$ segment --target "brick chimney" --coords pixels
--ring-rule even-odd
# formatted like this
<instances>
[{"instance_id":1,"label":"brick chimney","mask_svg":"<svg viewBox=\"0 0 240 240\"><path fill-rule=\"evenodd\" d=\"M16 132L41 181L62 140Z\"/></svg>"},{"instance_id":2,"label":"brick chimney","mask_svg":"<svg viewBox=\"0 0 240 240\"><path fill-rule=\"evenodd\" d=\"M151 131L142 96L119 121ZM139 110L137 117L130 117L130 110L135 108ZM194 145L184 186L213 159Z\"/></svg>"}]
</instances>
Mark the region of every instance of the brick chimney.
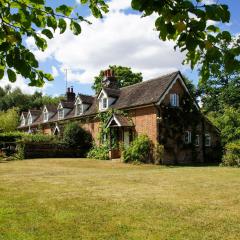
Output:
<instances>
[{"instance_id":1,"label":"brick chimney","mask_svg":"<svg viewBox=\"0 0 240 240\"><path fill-rule=\"evenodd\" d=\"M117 80L114 74L113 70L109 69L108 69L104 71L104 77L102 83L103 87L118 89L119 88Z\"/></svg>"},{"instance_id":2,"label":"brick chimney","mask_svg":"<svg viewBox=\"0 0 240 240\"><path fill-rule=\"evenodd\" d=\"M67 88L66 97L68 102L74 102L75 100L75 93L73 92L73 88L72 85L70 89L70 87Z\"/></svg>"}]
</instances>

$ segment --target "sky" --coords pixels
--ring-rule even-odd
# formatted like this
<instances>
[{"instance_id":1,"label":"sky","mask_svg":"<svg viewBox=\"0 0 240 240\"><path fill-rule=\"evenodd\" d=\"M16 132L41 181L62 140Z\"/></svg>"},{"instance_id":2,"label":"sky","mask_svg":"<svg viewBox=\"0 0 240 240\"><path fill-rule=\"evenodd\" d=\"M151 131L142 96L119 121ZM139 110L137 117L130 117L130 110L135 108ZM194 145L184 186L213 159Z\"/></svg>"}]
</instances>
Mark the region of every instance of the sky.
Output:
<instances>
[{"instance_id":1,"label":"sky","mask_svg":"<svg viewBox=\"0 0 240 240\"><path fill-rule=\"evenodd\" d=\"M93 94L91 87L95 76L99 74L100 70L107 69L109 65L119 65L131 67L134 72L142 72L144 81L168 73L172 71L179 70L196 84L198 81L198 70L193 71L186 65L182 65L184 54L174 50L174 43L169 41L165 42L159 40L158 33L154 29L155 15L147 17L141 18L141 14L131 9L131 0L110 0L108 3L111 10L101 19L96 19L90 15L88 8L80 5L78 0L48 1L52 7L61 4L73 5L77 7L82 15L92 22L93 24L81 23L82 33L77 36L73 35L68 29L64 34L60 34L56 31L53 39L48 40L48 48L43 52L39 51L35 46L32 38L26 38L26 45L32 50L39 62L41 69L54 75L54 81L46 83L43 88L38 89L27 85L29 81L19 76L17 81L11 85L14 87L19 87L26 93L32 93L37 90L49 95L54 96L65 94L66 88L66 68L67 70L67 86L73 86L75 93ZM240 27L240 19L239 12L240 2L237 0L220 0L219 3L224 3L228 4L231 12L231 22L220 27L234 34L238 34ZM9 83L5 78L0 83L3 86ZM204 0L205 3L214 3L215 0Z\"/></svg>"}]
</instances>

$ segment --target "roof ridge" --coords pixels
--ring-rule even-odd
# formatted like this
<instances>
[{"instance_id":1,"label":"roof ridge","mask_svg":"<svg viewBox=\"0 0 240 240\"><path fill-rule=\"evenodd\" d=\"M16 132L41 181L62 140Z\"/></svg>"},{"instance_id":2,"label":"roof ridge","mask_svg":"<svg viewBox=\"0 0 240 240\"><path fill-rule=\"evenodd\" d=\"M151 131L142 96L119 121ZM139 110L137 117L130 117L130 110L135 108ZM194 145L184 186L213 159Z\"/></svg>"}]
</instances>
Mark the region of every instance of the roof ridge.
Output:
<instances>
[{"instance_id":1,"label":"roof ridge","mask_svg":"<svg viewBox=\"0 0 240 240\"><path fill-rule=\"evenodd\" d=\"M131 87L138 85L146 84L147 83L158 80L160 78L166 77L170 75L179 73L181 71L177 70L179 71L175 71L167 74L162 75L158 77L147 80L137 83L127 86L120 88L120 90L123 89Z\"/></svg>"},{"instance_id":2,"label":"roof ridge","mask_svg":"<svg viewBox=\"0 0 240 240\"><path fill-rule=\"evenodd\" d=\"M82 95L90 97L95 97L92 95L82 93L78 93L78 95Z\"/></svg>"}]
</instances>

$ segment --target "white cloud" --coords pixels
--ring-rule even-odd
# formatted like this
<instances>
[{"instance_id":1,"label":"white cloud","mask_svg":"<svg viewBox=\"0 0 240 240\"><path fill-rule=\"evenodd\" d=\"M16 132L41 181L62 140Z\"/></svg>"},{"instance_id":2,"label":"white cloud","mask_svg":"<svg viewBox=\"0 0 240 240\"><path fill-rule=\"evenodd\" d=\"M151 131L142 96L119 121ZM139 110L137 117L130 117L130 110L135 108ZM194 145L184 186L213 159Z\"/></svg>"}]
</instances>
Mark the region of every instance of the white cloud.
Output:
<instances>
[{"instance_id":1,"label":"white cloud","mask_svg":"<svg viewBox=\"0 0 240 240\"><path fill-rule=\"evenodd\" d=\"M25 82L27 82L22 76L18 75L17 74L17 78L16 82L13 83L8 80L6 76L0 81L1 85L1 87L6 87L4 86L9 85L13 88L11 89L19 88L21 89L23 93L28 94L32 94L36 91L41 92L44 94L46 93L46 90L47 88L52 86L53 85L49 83L45 83L45 85L41 88L34 87L30 86Z\"/></svg>"},{"instance_id":2,"label":"white cloud","mask_svg":"<svg viewBox=\"0 0 240 240\"><path fill-rule=\"evenodd\" d=\"M59 75L59 73L56 67L54 66L51 67L52 70L52 74L54 78L58 77Z\"/></svg>"},{"instance_id":3,"label":"white cloud","mask_svg":"<svg viewBox=\"0 0 240 240\"><path fill-rule=\"evenodd\" d=\"M129 66L135 71L142 71L145 80L182 67L181 63L184 57L182 53L173 50L174 42L164 42L159 40L157 31L154 31L154 23L156 16L145 17L143 18L135 14L125 13L120 9L126 9L130 7L130 0L114 0L109 3L110 7L110 12L102 19L96 19L92 17L87 18L93 23L90 25L82 23L82 32L79 36L75 36L68 30L63 34L55 33L55 38L48 42L48 49L43 53L33 48L37 58L41 61L45 61L52 58L58 61L61 67L60 72L65 68L69 69L68 76L68 81L77 81L81 83L91 83L100 70L114 64L118 65ZM28 38L27 42L28 46L32 47L33 40Z\"/></svg>"}]
</instances>

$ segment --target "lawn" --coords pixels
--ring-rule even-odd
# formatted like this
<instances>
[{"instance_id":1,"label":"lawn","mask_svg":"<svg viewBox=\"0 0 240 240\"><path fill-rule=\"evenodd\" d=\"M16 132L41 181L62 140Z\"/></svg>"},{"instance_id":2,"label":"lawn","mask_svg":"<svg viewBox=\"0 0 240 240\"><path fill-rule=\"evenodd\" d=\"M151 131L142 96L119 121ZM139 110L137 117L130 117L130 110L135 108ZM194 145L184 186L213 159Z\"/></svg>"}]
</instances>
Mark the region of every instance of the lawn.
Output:
<instances>
[{"instance_id":1,"label":"lawn","mask_svg":"<svg viewBox=\"0 0 240 240\"><path fill-rule=\"evenodd\" d=\"M213 239L240 239L240 169L215 167L164 167L148 165L134 165L105 161L99 161L83 159L40 159L38 160L31 160L0 163L0 240L25 240L34 239L38 240L95 239L104 239L108 240L123 239L158 239L194 240Z\"/></svg>"}]
</instances>

